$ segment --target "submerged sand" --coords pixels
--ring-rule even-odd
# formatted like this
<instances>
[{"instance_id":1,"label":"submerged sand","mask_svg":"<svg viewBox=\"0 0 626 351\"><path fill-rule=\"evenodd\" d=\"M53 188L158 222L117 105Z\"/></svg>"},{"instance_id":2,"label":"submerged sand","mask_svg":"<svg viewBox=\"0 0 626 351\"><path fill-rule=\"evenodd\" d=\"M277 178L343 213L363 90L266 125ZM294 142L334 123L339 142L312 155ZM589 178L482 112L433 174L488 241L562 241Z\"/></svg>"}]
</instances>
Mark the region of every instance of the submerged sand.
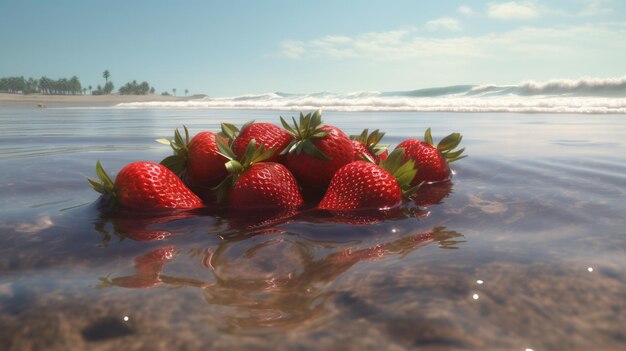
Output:
<instances>
[{"instance_id":1,"label":"submerged sand","mask_svg":"<svg viewBox=\"0 0 626 351\"><path fill-rule=\"evenodd\" d=\"M37 107L41 108L52 107L101 107L114 106L121 103L157 101L185 101L204 97L204 95L182 96L166 96L154 94L142 95L56 95L30 94L26 95L16 94L0 93L0 106L23 107Z\"/></svg>"}]
</instances>

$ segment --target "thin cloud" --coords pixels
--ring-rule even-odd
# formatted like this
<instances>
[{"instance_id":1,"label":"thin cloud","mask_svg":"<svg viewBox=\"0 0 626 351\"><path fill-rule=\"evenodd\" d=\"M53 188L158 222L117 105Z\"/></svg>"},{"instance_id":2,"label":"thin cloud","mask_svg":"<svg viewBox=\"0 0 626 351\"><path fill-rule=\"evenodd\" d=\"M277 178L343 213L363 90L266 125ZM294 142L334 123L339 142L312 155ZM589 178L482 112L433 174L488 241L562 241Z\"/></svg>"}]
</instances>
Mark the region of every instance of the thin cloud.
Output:
<instances>
[{"instance_id":1,"label":"thin cloud","mask_svg":"<svg viewBox=\"0 0 626 351\"><path fill-rule=\"evenodd\" d=\"M534 19L540 17L544 9L532 1L526 1L522 2L511 1L509 2L488 4L487 15L492 18L508 20L515 20Z\"/></svg>"},{"instance_id":2,"label":"thin cloud","mask_svg":"<svg viewBox=\"0 0 626 351\"><path fill-rule=\"evenodd\" d=\"M304 53L305 49L305 42L288 40L284 41L280 44L281 51L283 55L289 58L300 58L303 53Z\"/></svg>"},{"instance_id":3,"label":"thin cloud","mask_svg":"<svg viewBox=\"0 0 626 351\"><path fill-rule=\"evenodd\" d=\"M443 17L445 18L441 18L429 21L426 24L426 28L431 31L439 30L440 29L444 29L454 31L461 31L461 26L459 21L453 18L447 17Z\"/></svg>"},{"instance_id":4,"label":"thin cloud","mask_svg":"<svg viewBox=\"0 0 626 351\"><path fill-rule=\"evenodd\" d=\"M613 12L613 11L609 6L609 2L605 0L585 0L583 9L577 14L580 16L592 16L601 15Z\"/></svg>"},{"instance_id":5,"label":"thin cloud","mask_svg":"<svg viewBox=\"0 0 626 351\"><path fill-rule=\"evenodd\" d=\"M462 14L465 15L471 15L475 14L475 12L471 7L467 6L463 5L465 6L462 6L458 7L457 11Z\"/></svg>"},{"instance_id":6,"label":"thin cloud","mask_svg":"<svg viewBox=\"0 0 626 351\"><path fill-rule=\"evenodd\" d=\"M592 51L599 56L603 53L626 52L626 42L622 40L626 32L626 23L600 23L584 25L549 27L523 27L508 31L472 36L463 35L441 38L429 36L414 29L382 32L370 32L354 36L328 36L308 41L285 41L280 44L282 56L291 59L317 59L321 58L348 59L377 62L389 62L422 59L426 60L488 58L500 58L508 54L512 57L535 59L550 58L561 59L569 55L589 56Z\"/></svg>"}]
</instances>

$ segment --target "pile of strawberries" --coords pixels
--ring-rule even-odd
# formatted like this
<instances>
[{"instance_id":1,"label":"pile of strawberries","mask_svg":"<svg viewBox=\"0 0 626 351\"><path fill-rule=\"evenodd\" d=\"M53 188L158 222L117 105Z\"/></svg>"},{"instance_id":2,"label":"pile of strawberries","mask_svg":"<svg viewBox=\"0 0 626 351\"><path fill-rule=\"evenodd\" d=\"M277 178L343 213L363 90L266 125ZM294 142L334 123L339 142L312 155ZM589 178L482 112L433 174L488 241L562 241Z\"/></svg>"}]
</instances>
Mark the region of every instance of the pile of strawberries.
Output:
<instances>
[{"instance_id":1,"label":"pile of strawberries","mask_svg":"<svg viewBox=\"0 0 626 351\"><path fill-rule=\"evenodd\" d=\"M104 199L121 208L134 210L193 209L217 204L238 210L283 209L297 209L307 203L323 210L342 211L389 209L400 206L405 198L413 198L420 184L447 181L451 178L450 163L463 158L464 148L456 150L463 137L458 133L449 134L434 147L430 129L426 131L423 141L415 139L404 140L389 154L386 145L379 144L384 134L377 130L371 133L366 129L359 135L349 137L337 127L323 124L320 110L292 120L292 125L280 117L282 128L274 124L251 122L239 127L223 122L219 133L208 131L200 132L191 139L185 126L183 136L177 129L173 140L156 140L172 147L174 153L158 163L144 161L130 163L120 171L114 181L108 176L98 160L96 169L99 180L88 179L92 187L103 195Z\"/></svg>"}]
</instances>

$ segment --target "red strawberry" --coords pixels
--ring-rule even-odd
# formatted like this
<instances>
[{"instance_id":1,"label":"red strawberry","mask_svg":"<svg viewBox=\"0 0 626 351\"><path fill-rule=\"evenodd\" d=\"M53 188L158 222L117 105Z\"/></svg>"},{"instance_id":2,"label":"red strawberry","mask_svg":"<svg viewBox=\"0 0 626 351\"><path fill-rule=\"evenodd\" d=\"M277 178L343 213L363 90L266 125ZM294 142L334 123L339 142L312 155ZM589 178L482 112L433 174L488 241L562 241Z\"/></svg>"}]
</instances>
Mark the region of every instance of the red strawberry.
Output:
<instances>
[{"instance_id":1,"label":"red strawberry","mask_svg":"<svg viewBox=\"0 0 626 351\"><path fill-rule=\"evenodd\" d=\"M395 150L386 161L379 166L369 162L361 161L355 161L341 168L334 176L323 199L317 207L321 209L340 211L345 211L367 209L386 209L398 206L402 201L403 196L415 191L417 189L408 187L416 173L413 160L403 161L404 155L402 150Z\"/></svg>"},{"instance_id":2,"label":"red strawberry","mask_svg":"<svg viewBox=\"0 0 626 351\"><path fill-rule=\"evenodd\" d=\"M465 148L458 150L454 150L460 143L462 139L461 133L452 133L441 140L437 146L433 146L433 141L429 127L425 134L425 141L421 141L416 139L408 139L400 143L395 149L405 149L405 158L414 160L419 171L417 175L413 180L412 185L416 185L422 182L431 182L444 181L449 179L451 175L451 171L449 167L449 163L456 161L465 157L460 155L464 152Z\"/></svg>"},{"instance_id":3,"label":"red strawberry","mask_svg":"<svg viewBox=\"0 0 626 351\"><path fill-rule=\"evenodd\" d=\"M160 162L178 175L182 179L186 179L191 186L208 188L213 187L220 183L228 174L223 164L228 160L218 153L216 143L216 139L220 139L224 140L223 137L215 133L207 131L198 133L190 142L187 128L184 125L185 136L184 140L178 130L176 130L174 140L170 141L163 139L156 140L159 142L170 145L174 151L174 155L168 157Z\"/></svg>"},{"instance_id":4,"label":"red strawberry","mask_svg":"<svg viewBox=\"0 0 626 351\"><path fill-rule=\"evenodd\" d=\"M221 153L231 160L225 164L231 174L217 187L218 193L218 201L223 201L227 199L230 206L235 209L284 208L296 208L302 205L303 201L296 180L286 167L281 164L272 162L262 162L273 154L274 150L268 150L262 145L257 146L255 140L251 140L241 161L237 161L234 153L223 141L217 141Z\"/></svg>"},{"instance_id":5,"label":"red strawberry","mask_svg":"<svg viewBox=\"0 0 626 351\"><path fill-rule=\"evenodd\" d=\"M293 140L293 136L285 130L277 126L270 123L253 123L244 125L238 133L232 144L232 148L238 158L243 157L246 149L251 140L255 140L257 144L261 144L264 145L266 150L271 149L275 150L274 154L264 162L284 162L285 156L279 153Z\"/></svg>"},{"instance_id":6,"label":"red strawberry","mask_svg":"<svg viewBox=\"0 0 626 351\"><path fill-rule=\"evenodd\" d=\"M98 160L96 167L96 172L100 182L87 178L93 188L104 195L106 200L112 200L124 208L144 210L171 209L190 209L202 207L202 202L192 191L188 189L176 175L163 165L151 162L133 162L124 167L118 174L114 183L106 173Z\"/></svg>"},{"instance_id":7,"label":"red strawberry","mask_svg":"<svg viewBox=\"0 0 626 351\"><path fill-rule=\"evenodd\" d=\"M322 126L321 113L318 109L314 114L300 115L299 123L293 118L294 126L290 126L281 116L281 122L287 131L293 135L294 139L281 153L287 153L286 166L305 187L324 188L328 185L336 171L354 160L354 148L349 138L338 128L331 126Z\"/></svg>"},{"instance_id":8,"label":"red strawberry","mask_svg":"<svg viewBox=\"0 0 626 351\"><path fill-rule=\"evenodd\" d=\"M371 160L377 164L381 161L385 161L388 156L387 148L389 144L379 144L385 133L376 129L370 135L367 128L359 135L351 135L350 138L355 149L355 160L364 160L362 159Z\"/></svg>"}]
</instances>

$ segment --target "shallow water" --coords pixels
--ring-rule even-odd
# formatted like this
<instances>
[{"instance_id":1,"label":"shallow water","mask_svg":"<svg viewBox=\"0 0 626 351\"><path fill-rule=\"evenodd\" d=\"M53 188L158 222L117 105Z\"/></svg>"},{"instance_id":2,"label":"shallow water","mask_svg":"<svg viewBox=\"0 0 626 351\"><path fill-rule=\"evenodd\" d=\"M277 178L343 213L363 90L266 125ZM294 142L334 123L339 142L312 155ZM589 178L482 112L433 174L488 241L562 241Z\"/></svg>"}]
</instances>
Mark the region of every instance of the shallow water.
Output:
<instances>
[{"instance_id":1,"label":"shallow water","mask_svg":"<svg viewBox=\"0 0 626 351\"><path fill-rule=\"evenodd\" d=\"M0 326L0 349L200 349L408 349L432 350L465 349L496 350L622 350L626 345L626 170L626 120L623 115L474 114L430 113L324 113L325 121L355 134L365 127L387 131L386 141L392 145L432 127L435 139L454 131L461 132L470 157L454 164L453 186L428 190L432 202L442 201L419 210L413 203L408 211L340 217L311 210L253 218L216 210L167 214L162 216L112 216L97 206L97 194L90 189L85 178L95 176L94 166L97 159L113 174L128 162L144 159L158 161L170 153L153 139L171 136L174 129L186 123L192 133L216 129L222 119L239 125L251 119L276 122L279 115L289 116L291 112L265 111L70 109L0 109Z\"/></svg>"}]
</instances>

